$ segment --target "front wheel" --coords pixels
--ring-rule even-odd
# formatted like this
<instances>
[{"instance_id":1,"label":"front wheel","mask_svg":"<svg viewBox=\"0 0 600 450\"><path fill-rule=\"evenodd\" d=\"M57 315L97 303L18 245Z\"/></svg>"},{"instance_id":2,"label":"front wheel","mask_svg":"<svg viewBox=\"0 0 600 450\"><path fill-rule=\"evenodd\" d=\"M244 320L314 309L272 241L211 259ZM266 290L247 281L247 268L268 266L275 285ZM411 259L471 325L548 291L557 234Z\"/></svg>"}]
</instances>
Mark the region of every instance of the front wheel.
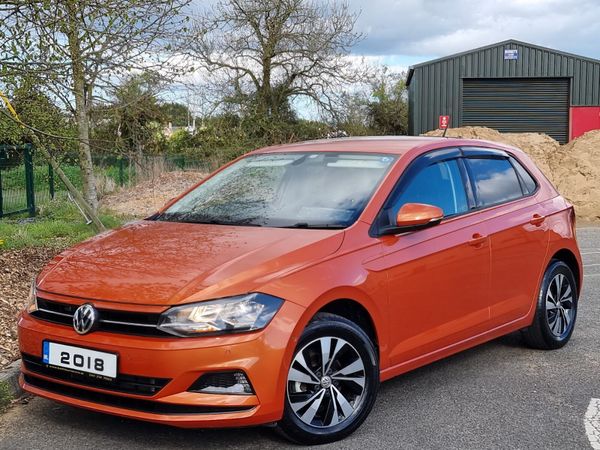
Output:
<instances>
[{"instance_id":1,"label":"front wheel","mask_svg":"<svg viewBox=\"0 0 600 450\"><path fill-rule=\"evenodd\" d=\"M523 331L524 340L529 346L539 349L557 349L563 347L570 339L573 332L577 314L578 295L576 282L573 273L567 264L558 260L552 260L544 275L538 298L535 316L532 325Z\"/></svg>"},{"instance_id":2,"label":"front wheel","mask_svg":"<svg viewBox=\"0 0 600 450\"><path fill-rule=\"evenodd\" d=\"M379 384L379 374L378 355L372 342L363 330L354 323L340 316L320 312L307 327L300 338L288 372L284 413L283 419L278 424L280 431L290 440L303 444L321 444L342 439L357 429L366 418L374 404Z\"/></svg>"}]
</instances>

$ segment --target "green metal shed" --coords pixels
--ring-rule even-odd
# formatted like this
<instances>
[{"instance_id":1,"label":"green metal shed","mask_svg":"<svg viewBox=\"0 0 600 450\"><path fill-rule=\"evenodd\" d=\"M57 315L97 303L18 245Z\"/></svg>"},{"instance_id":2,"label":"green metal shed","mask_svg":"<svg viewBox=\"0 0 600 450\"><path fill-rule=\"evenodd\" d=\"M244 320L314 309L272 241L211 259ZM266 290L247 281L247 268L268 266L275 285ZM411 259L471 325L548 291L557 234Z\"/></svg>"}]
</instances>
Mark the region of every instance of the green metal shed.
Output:
<instances>
[{"instance_id":1,"label":"green metal shed","mask_svg":"<svg viewBox=\"0 0 600 450\"><path fill-rule=\"evenodd\" d=\"M563 143L592 129L600 129L600 61L510 39L494 44L415 65L410 68L407 81L409 96L409 134L418 135L437 128L439 115L450 115L450 127L472 125L487 126L502 132L540 132L548 134Z\"/></svg>"}]
</instances>

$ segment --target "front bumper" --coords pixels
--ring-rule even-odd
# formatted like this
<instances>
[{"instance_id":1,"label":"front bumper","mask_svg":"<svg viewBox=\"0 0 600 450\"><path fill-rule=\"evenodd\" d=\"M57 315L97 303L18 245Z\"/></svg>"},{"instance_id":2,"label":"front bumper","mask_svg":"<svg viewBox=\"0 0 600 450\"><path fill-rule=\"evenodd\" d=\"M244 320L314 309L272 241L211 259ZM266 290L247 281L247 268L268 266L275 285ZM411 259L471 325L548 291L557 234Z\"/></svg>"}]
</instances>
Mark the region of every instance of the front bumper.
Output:
<instances>
[{"instance_id":1,"label":"front bumper","mask_svg":"<svg viewBox=\"0 0 600 450\"><path fill-rule=\"evenodd\" d=\"M145 380L154 378L168 381L153 395L141 395L118 391L106 386L96 386L63 377L53 377L51 372L35 370L34 366L22 365L21 386L28 392L66 404L125 417L183 427L230 427L256 425L277 421L282 417L287 367L293 347L290 343L295 324L300 320L304 309L287 301L268 326L260 332L197 338L145 337L95 331L81 337L71 327L39 320L24 312L19 320L19 346L24 357L41 358L43 340L106 351L118 354L118 373L128 377L141 377ZM254 395L189 393L188 388L205 372L243 370L254 389Z\"/></svg>"}]
</instances>

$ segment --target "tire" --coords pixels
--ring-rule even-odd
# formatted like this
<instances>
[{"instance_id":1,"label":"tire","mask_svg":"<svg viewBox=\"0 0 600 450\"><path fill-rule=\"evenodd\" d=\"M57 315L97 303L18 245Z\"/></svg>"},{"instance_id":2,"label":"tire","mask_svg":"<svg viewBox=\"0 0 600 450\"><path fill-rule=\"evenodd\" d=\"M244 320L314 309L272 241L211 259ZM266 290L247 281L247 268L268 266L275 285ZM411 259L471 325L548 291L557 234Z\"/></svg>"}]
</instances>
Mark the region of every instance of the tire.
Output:
<instances>
[{"instance_id":1,"label":"tire","mask_svg":"<svg viewBox=\"0 0 600 450\"><path fill-rule=\"evenodd\" d=\"M523 330L522 333L525 343L532 348L547 350L562 348L571 338L574 328L577 315L578 294L576 281L572 271L562 260L552 260L547 268L542 281L537 301L536 312L531 326Z\"/></svg>"},{"instance_id":2,"label":"tire","mask_svg":"<svg viewBox=\"0 0 600 450\"><path fill-rule=\"evenodd\" d=\"M278 424L279 431L288 439L296 443L317 445L340 440L354 432L364 421L374 405L379 385L379 370L378 355L374 345L365 332L353 322L340 316L328 313L318 313L304 331L298 343L288 372L283 419ZM330 357L323 358L323 352Z\"/></svg>"}]
</instances>

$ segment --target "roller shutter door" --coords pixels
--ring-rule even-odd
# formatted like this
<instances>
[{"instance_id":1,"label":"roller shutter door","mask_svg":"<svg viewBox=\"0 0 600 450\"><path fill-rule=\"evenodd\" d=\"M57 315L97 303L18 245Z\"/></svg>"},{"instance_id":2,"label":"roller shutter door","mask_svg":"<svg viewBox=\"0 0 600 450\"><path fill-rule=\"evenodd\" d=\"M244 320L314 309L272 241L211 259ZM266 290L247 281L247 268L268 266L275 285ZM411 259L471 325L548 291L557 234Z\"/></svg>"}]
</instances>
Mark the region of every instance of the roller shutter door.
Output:
<instances>
[{"instance_id":1,"label":"roller shutter door","mask_svg":"<svg viewBox=\"0 0 600 450\"><path fill-rule=\"evenodd\" d=\"M567 143L569 131L569 78L505 78L501 79L463 79L463 93L462 126L486 126L502 132L538 132L547 134L562 143Z\"/></svg>"}]
</instances>

